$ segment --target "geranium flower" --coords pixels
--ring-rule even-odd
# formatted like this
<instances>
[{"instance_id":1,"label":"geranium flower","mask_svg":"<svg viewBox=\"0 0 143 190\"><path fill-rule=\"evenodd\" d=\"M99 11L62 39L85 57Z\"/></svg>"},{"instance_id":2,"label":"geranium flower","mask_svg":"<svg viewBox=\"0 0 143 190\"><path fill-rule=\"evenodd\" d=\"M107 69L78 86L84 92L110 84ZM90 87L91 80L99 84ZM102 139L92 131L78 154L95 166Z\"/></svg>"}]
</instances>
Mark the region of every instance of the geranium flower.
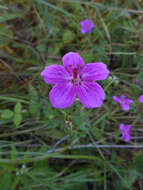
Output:
<instances>
[{"instance_id":1,"label":"geranium flower","mask_svg":"<svg viewBox=\"0 0 143 190\"><path fill-rule=\"evenodd\" d=\"M134 102L132 101L134 100L128 99L123 95L122 94L120 98L116 96L113 96L113 100L121 105L121 106L124 111L128 111L130 108L130 104Z\"/></svg>"},{"instance_id":2,"label":"geranium flower","mask_svg":"<svg viewBox=\"0 0 143 190\"><path fill-rule=\"evenodd\" d=\"M139 100L142 104L143 102L143 96L142 94L139 98Z\"/></svg>"},{"instance_id":3,"label":"geranium flower","mask_svg":"<svg viewBox=\"0 0 143 190\"><path fill-rule=\"evenodd\" d=\"M128 125L120 124L120 129L122 133L122 137L126 142L130 141L131 135L130 137L130 133L131 125Z\"/></svg>"},{"instance_id":4,"label":"geranium flower","mask_svg":"<svg viewBox=\"0 0 143 190\"><path fill-rule=\"evenodd\" d=\"M84 62L83 60L78 53L70 52L66 54L65 54L62 59L64 66L59 65L55 64L54 65L46 66L44 70L42 71L41 75L46 83L51 84L55 84L55 85L52 89L49 94L50 101L53 106L57 108L65 108L70 107L73 103L77 95L81 103L87 108L94 108L99 107L102 105L104 98L105 100L105 95L104 91L100 85L93 81L103 80L107 78L109 73L109 71L104 63L99 62L97 63L89 63L83 67L84 66Z\"/></svg>"},{"instance_id":5,"label":"geranium flower","mask_svg":"<svg viewBox=\"0 0 143 190\"><path fill-rule=\"evenodd\" d=\"M83 33L81 34L90 33L94 27L94 25L92 21L88 19L84 19L86 20L82 20L80 23L80 24L82 28L81 29L81 33Z\"/></svg>"}]
</instances>

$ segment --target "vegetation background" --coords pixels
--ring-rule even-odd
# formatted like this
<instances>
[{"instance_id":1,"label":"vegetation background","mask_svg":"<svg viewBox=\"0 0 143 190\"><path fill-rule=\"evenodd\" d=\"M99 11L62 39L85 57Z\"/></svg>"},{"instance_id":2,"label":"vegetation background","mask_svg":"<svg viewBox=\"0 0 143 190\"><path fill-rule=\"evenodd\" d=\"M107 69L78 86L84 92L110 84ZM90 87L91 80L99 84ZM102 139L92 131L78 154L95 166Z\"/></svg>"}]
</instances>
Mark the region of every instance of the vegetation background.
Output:
<instances>
[{"instance_id":1,"label":"vegetation background","mask_svg":"<svg viewBox=\"0 0 143 190\"><path fill-rule=\"evenodd\" d=\"M104 190L143 190L143 133L143 104L139 103L138 98L143 92L143 0L89 0L1 0L0 3L0 177L0 190L7 190ZM40 76L41 71L44 69L45 65L57 64L61 64L62 56L69 51L78 52L82 57L86 63L102 61L107 65L110 72L110 77L106 80L99 83L104 87L106 94L106 99L101 107L97 109L86 109L77 101L68 109L55 109L49 104L48 94L52 86L45 83ZM119 96L123 94L134 100L130 110L126 112L122 111L121 107L113 101L112 96ZM131 135L131 140L128 144L122 140L119 128L120 123L130 124L132 126ZM90 19L96 24L92 33L83 35L80 31L80 21L86 18Z\"/></svg>"}]
</instances>

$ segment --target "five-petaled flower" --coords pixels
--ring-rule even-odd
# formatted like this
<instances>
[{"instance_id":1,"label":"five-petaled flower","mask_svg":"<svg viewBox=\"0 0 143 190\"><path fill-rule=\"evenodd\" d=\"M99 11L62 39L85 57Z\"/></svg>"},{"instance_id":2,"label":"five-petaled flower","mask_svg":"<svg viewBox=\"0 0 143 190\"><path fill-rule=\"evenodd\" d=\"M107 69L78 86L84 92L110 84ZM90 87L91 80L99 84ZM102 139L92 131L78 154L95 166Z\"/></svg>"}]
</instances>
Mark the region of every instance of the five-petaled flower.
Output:
<instances>
[{"instance_id":1,"label":"five-petaled flower","mask_svg":"<svg viewBox=\"0 0 143 190\"><path fill-rule=\"evenodd\" d=\"M120 98L116 96L113 96L113 100L121 105L121 106L124 111L128 111L130 108L130 104L134 102L132 101L134 100L128 99L123 95L122 94Z\"/></svg>"},{"instance_id":2,"label":"five-petaled flower","mask_svg":"<svg viewBox=\"0 0 143 190\"><path fill-rule=\"evenodd\" d=\"M81 34L90 33L94 27L94 25L92 21L88 19L84 19L86 20L82 20L80 23L80 24L82 28L81 29L81 33L83 33Z\"/></svg>"},{"instance_id":3,"label":"five-petaled flower","mask_svg":"<svg viewBox=\"0 0 143 190\"><path fill-rule=\"evenodd\" d=\"M139 98L139 100L142 104L143 102L143 96L142 94Z\"/></svg>"},{"instance_id":4,"label":"five-petaled flower","mask_svg":"<svg viewBox=\"0 0 143 190\"><path fill-rule=\"evenodd\" d=\"M130 137L130 133L131 125L124 125L123 123L121 124L120 125L120 129L122 133L122 137L126 142L130 141L131 135Z\"/></svg>"},{"instance_id":5,"label":"five-petaled flower","mask_svg":"<svg viewBox=\"0 0 143 190\"><path fill-rule=\"evenodd\" d=\"M84 62L83 60L78 53L70 52L66 54L65 54L62 59L64 66L59 65L55 64L54 65L46 66L44 70L42 71L41 75L45 82L49 84L55 84L55 85L52 89L49 94L49 98L52 105L57 108L65 108L70 107L73 103L77 95L81 103L87 108L94 108L99 107L102 105L104 98L105 100L105 95L104 91L101 86L97 83L94 81L102 80L106 79L109 75L109 71L104 63L99 62L97 63L89 63L84 66Z\"/></svg>"}]
</instances>

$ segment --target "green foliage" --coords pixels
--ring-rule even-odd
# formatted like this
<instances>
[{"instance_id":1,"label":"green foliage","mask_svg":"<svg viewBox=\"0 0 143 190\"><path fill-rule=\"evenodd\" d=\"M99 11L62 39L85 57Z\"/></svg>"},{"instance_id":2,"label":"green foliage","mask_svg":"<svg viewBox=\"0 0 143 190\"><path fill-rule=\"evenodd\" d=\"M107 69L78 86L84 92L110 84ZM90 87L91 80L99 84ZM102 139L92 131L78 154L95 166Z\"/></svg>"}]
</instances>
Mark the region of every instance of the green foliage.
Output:
<instances>
[{"instance_id":1,"label":"green foliage","mask_svg":"<svg viewBox=\"0 0 143 190\"><path fill-rule=\"evenodd\" d=\"M12 113L14 112L8 109L6 109L2 111L1 118L4 119L8 119L12 118L14 113Z\"/></svg>"},{"instance_id":2,"label":"green foliage","mask_svg":"<svg viewBox=\"0 0 143 190\"><path fill-rule=\"evenodd\" d=\"M138 171L142 173L143 169L143 151L140 151L142 152L138 152L140 153L134 156L134 165L137 170Z\"/></svg>"},{"instance_id":3,"label":"green foliage","mask_svg":"<svg viewBox=\"0 0 143 190\"><path fill-rule=\"evenodd\" d=\"M1 118L2 120L6 120L13 119L14 124L17 126L22 122L22 106L20 102L18 102L15 104L14 111L12 111L9 109L5 109L2 111Z\"/></svg>"},{"instance_id":4,"label":"green foliage","mask_svg":"<svg viewBox=\"0 0 143 190\"><path fill-rule=\"evenodd\" d=\"M36 89L32 86L30 84L29 89L29 95L30 101L29 108L29 112L32 116L36 116L35 117L39 115L39 110L40 112L39 107L39 99Z\"/></svg>"},{"instance_id":5,"label":"green foliage","mask_svg":"<svg viewBox=\"0 0 143 190\"><path fill-rule=\"evenodd\" d=\"M14 116L13 121L14 119L14 124L17 126L21 123L22 119L22 115L20 113L16 113Z\"/></svg>"},{"instance_id":6,"label":"green foliage","mask_svg":"<svg viewBox=\"0 0 143 190\"><path fill-rule=\"evenodd\" d=\"M75 34L71 31L70 30L66 30L63 35L63 43L66 43L64 44L68 43L72 43L72 42L75 38Z\"/></svg>"}]
</instances>

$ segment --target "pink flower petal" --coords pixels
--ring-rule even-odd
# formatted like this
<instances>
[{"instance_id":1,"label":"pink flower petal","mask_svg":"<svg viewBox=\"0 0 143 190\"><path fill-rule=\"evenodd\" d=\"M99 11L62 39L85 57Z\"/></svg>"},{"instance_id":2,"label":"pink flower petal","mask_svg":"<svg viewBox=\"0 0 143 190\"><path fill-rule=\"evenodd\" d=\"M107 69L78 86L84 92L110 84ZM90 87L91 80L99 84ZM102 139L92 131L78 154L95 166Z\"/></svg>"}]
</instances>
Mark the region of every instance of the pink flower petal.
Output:
<instances>
[{"instance_id":1,"label":"pink flower petal","mask_svg":"<svg viewBox=\"0 0 143 190\"><path fill-rule=\"evenodd\" d=\"M50 101L53 106L53 107L60 108L65 108L70 107L73 103L75 99L76 95L76 88L72 83L68 82L69 83L64 83L56 84L52 89L49 94Z\"/></svg>"},{"instance_id":2,"label":"pink flower petal","mask_svg":"<svg viewBox=\"0 0 143 190\"><path fill-rule=\"evenodd\" d=\"M117 96L113 96L113 100L118 103L121 103L120 97L119 99Z\"/></svg>"},{"instance_id":3,"label":"pink flower petal","mask_svg":"<svg viewBox=\"0 0 143 190\"><path fill-rule=\"evenodd\" d=\"M121 95L120 98L123 102L124 101L126 100L126 96L125 95Z\"/></svg>"},{"instance_id":4,"label":"pink flower petal","mask_svg":"<svg viewBox=\"0 0 143 190\"><path fill-rule=\"evenodd\" d=\"M121 124L120 125L120 129L122 133L122 138L125 139L123 140L127 142L130 141L131 135L130 137L130 133L131 125L124 125L123 123Z\"/></svg>"},{"instance_id":5,"label":"pink flower petal","mask_svg":"<svg viewBox=\"0 0 143 190\"><path fill-rule=\"evenodd\" d=\"M120 130L123 131L124 131L125 126L122 122L120 125Z\"/></svg>"},{"instance_id":6,"label":"pink flower petal","mask_svg":"<svg viewBox=\"0 0 143 190\"><path fill-rule=\"evenodd\" d=\"M131 125L126 125L126 130L130 131L131 127Z\"/></svg>"},{"instance_id":7,"label":"pink flower petal","mask_svg":"<svg viewBox=\"0 0 143 190\"><path fill-rule=\"evenodd\" d=\"M109 74L109 70L108 70L106 65L104 63L100 63L100 62L98 63L89 63L86 65L85 66L82 71L82 79L88 81L103 80L107 78Z\"/></svg>"},{"instance_id":8,"label":"pink flower petal","mask_svg":"<svg viewBox=\"0 0 143 190\"><path fill-rule=\"evenodd\" d=\"M82 35L83 34L87 33L86 32L86 31L83 27L81 30Z\"/></svg>"},{"instance_id":9,"label":"pink flower petal","mask_svg":"<svg viewBox=\"0 0 143 190\"><path fill-rule=\"evenodd\" d=\"M83 59L81 57L78 53L70 52L64 55L62 60L65 67L67 71L71 73L71 71L72 73L74 69L79 69L83 67L84 63Z\"/></svg>"},{"instance_id":10,"label":"pink flower petal","mask_svg":"<svg viewBox=\"0 0 143 190\"><path fill-rule=\"evenodd\" d=\"M87 19L80 21L80 25L83 27L86 26Z\"/></svg>"},{"instance_id":11,"label":"pink flower petal","mask_svg":"<svg viewBox=\"0 0 143 190\"><path fill-rule=\"evenodd\" d=\"M81 31L82 34L89 33L91 32L94 27L94 26L93 22L89 19L85 19L81 21L80 24L82 28Z\"/></svg>"},{"instance_id":12,"label":"pink flower petal","mask_svg":"<svg viewBox=\"0 0 143 190\"><path fill-rule=\"evenodd\" d=\"M129 142L131 137L130 136L128 133L124 133L122 136L123 139L127 142Z\"/></svg>"},{"instance_id":13,"label":"pink flower petal","mask_svg":"<svg viewBox=\"0 0 143 190\"><path fill-rule=\"evenodd\" d=\"M142 104L143 102L143 96L142 94L139 98L139 100Z\"/></svg>"},{"instance_id":14,"label":"pink flower petal","mask_svg":"<svg viewBox=\"0 0 143 190\"><path fill-rule=\"evenodd\" d=\"M86 107L89 108L93 108L100 107L102 105L104 98L105 100L105 95L104 91L100 85L95 82L82 82L82 85L81 86L77 86L77 93L81 103Z\"/></svg>"},{"instance_id":15,"label":"pink flower petal","mask_svg":"<svg viewBox=\"0 0 143 190\"><path fill-rule=\"evenodd\" d=\"M113 100L121 105L121 106L124 111L128 111L130 108L130 104L134 102L132 101L134 100L128 99L123 95L122 94L120 98L116 96L113 96Z\"/></svg>"},{"instance_id":16,"label":"pink flower petal","mask_svg":"<svg viewBox=\"0 0 143 190\"><path fill-rule=\"evenodd\" d=\"M121 106L124 111L128 111L130 109L130 105L126 103L122 103Z\"/></svg>"},{"instance_id":17,"label":"pink flower petal","mask_svg":"<svg viewBox=\"0 0 143 190\"><path fill-rule=\"evenodd\" d=\"M134 101L130 99L126 99L126 103L129 104L133 103Z\"/></svg>"},{"instance_id":18,"label":"pink flower petal","mask_svg":"<svg viewBox=\"0 0 143 190\"><path fill-rule=\"evenodd\" d=\"M45 82L49 84L54 84L59 83L66 82L70 76L69 75L69 74L65 69L63 66L58 65L54 64L55 65L46 66L44 70L42 71L41 75Z\"/></svg>"}]
</instances>

